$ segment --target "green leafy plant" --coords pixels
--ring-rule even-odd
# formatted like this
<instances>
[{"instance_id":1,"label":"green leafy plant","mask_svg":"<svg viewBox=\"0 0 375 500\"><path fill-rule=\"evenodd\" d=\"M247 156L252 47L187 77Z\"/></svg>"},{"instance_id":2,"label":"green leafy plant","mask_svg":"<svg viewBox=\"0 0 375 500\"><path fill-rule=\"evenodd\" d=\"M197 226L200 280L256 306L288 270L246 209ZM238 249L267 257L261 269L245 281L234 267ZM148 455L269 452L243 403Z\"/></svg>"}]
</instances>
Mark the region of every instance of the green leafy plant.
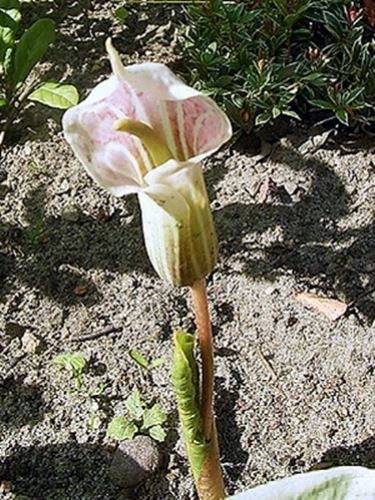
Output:
<instances>
[{"instance_id":1,"label":"green leafy plant","mask_svg":"<svg viewBox=\"0 0 375 500\"><path fill-rule=\"evenodd\" d=\"M100 410L100 398L104 393L106 388L104 384L102 383L92 389L89 388L84 378L84 373L87 367L88 362L84 356L79 353L71 353L62 353L54 358L54 363L60 366L69 372L71 376L75 381L75 390L85 397L86 397L91 407L87 422L87 427L89 431L95 431L102 425L102 416Z\"/></svg>"},{"instance_id":2,"label":"green leafy plant","mask_svg":"<svg viewBox=\"0 0 375 500\"><path fill-rule=\"evenodd\" d=\"M130 395L126 400L125 405L127 410L128 416L115 416L109 423L107 429L107 436L120 441L127 439L131 439L137 434L146 434L155 440L161 442L165 441L166 433L163 426L167 418L167 416L158 403L148 407L143 400L137 388Z\"/></svg>"},{"instance_id":3,"label":"green leafy plant","mask_svg":"<svg viewBox=\"0 0 375 500\"><path fill-rule=\"evenodd\" d=\"M146 358L137 350L130 350L129 353L130 357L141 367L149 371L153 369L161 366L164 364L165 360L162 356L151 361Z\"/></svg>"},{"instance_id":4,"label":"green leafy plant","mask_svg":"<svg viewBox=\"0 0 375 500\"><path fill-rule=\"evenodd\" d=\"M27 166L28 171L33 174L36 175L42 175L49 176L51 175L51 171L49 170L48 166L41 164L36 161L31 161Z\"/></svg>"},{"instance_id":5,"label":"green leafy plant","mask_svg":"<svg viewBox=\"0 0 375 500\"><path fill-rule=\"evenodd\" d=\"M69 372L71 376L75 381L77 389L81 389L83 385L83 372L87 365L87 361L85 357L77 352L70 353L66 352L56 356L53 361L56 364L62 367Z\"/></svg>"},{"instance_id":6,"label":"green leafy plant","mask_svg":"<svg viewBox=\"0 0 375 500\"><path fill-rule=\"evenodd\" d=\"M59 109L66 109L78 102L79 98L77 89L72 85L67 85L57 82L40 82L30 77L33 69L42 59L50 46L55 41L55 25L51 19L43 18L36 20L32 25L25 29L21 28L22 12L21 7L23 3L18 0L0 0L0 145L2 144L6 132L19 110L26 100L37 102Z\"/></svg>"},{"instance_id":7,"label":"green leafy plant","mask_svg":"<svg viewBox=\"0 0 375 500\"><path fill-rule=\"evenodd\" d=\"M375 121L375 68L374 45L370 27L360 1L342 0L273 0L226 2L219 0L213 0L206 3L188 7L189 23L183 34L182 43L189 78L197 88L213 96L220 102L237 125L247 131L258 129L282 116L307 119L315 122L334 119L346 126L372 126Z\"/></svg>"}]
</instances>

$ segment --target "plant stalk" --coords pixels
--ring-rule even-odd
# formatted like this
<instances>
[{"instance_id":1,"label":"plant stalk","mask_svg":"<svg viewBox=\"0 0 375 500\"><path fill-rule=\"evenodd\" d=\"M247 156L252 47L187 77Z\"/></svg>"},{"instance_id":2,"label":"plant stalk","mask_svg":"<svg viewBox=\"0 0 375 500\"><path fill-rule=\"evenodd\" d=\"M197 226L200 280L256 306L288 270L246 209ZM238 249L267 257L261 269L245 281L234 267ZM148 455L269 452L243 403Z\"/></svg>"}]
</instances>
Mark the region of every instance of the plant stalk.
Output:
<instances>
[{"instance_id":1,"label":"plant stalk","mask_svg":"<svg viewBox=\"0 0 375 500\"><path fill-rule=\"evenodd\" d=\"M194 311L202 360L202 376L201 399L201 411L204 434L207 441L210 441L213 427L213 391L214 377L213 354L213 343L211 322L209 314L206 284L205 278L197 281L192 285L191 290Z\"/></svg>"},{"instance_id":2,"label":"plant stalk","mask_svg":"<svg viewBox=\"0 0 375 500\"><path fill-rule=\"evenodd\" d=\"M197 485L200 498L204 500L217 500L225 498L224 485L219 458L219 451L217 435L213 409L214 379L213 342L211 321L209 313L206 282L205 278L195 282L191 287L191 291L202 361L202 382L200 394L200 407L202 422L202 429L207 443L209 443L209 456Z\"/></svg>"}]
</instances>

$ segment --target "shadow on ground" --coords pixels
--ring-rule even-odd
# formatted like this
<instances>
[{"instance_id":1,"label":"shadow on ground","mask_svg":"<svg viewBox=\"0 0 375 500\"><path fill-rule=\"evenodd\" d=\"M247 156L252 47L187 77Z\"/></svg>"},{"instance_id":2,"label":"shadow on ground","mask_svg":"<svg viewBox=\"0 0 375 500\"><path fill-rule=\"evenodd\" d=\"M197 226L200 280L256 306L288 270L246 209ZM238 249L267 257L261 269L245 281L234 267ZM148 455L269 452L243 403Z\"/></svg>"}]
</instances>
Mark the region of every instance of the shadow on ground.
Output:
<instances>
[{"instance_id":1,"label":"shadow on ground","mask_svg":"<svg viewBox=\"0 0 375 500\"><path fill-rule=\"evenodd\" d=\"M301 285L308 285L310 280L318 278L324 285L322 292L330 291L341 297L348 303L354 302L355 307L368 317L370 324L375 318L375 302L371 295L375 287L375 276L371 267L375 259L375 224L371 221L364 227L352 229L341 229L339 221L350 213L352 201L340 179L328 165L316 159L306 159L295 151L285 149L285 156L292 159L286 167L313 174L313 180L308 192L304 193L300 201L294 203L290 201L281 199L249 204L238 202L226 206L214 212L219 232L219 238L224 263L226 258L235 256L242 262L241 271L254 278L265 278L272 280L290 270ZM261 245L243 242L248 235L267 232L278 228L282 229L282 238L277 244Z\"/></svg>"},{"instance_id":2,"label":"shadow on ground","mask_svg":"<svg viewBox=\"0 0 375 500\"><path fill-rule=\"evenodd\" d=\"M12 493L34 498L52 498L53 494L57 498L74 498L69 495L78 491L77 484L81 488L82 498L89 498L116 499L119 489L111 485L108 476L108 468L110 461L110 455L103 449L95 445L82 445L72 442L40 447L20 448L3 462L0 466L0 477L4 480L10 481L12 485Z\"/></svg>"},{"instance_id":3,"label":"shadow on ground","mask_svg":"<svg viewBox=\"0 0 375 500\"><path fill-rule=\"evenodd\" d=\"M18 495L25 495L29 498L37 499L68 498L84 498L90 500L98 499L105 500L134 499L147 497L156 499L163 498L173 500L169 492L169 484L165 477L166 462L159 472L139 486L125 489L115 484L110 475L110 469L113 453L98 445L80 444L72 441L69 442L44 446L20 447L12 454L0 463L0 476L3 481L9 481L12 486L12 493ZM130 468L134 473L140 466L135 462ZM187 475L186 465L181 464L181 467ZM156 496L152 496L154 491Z\"/></svg>"},{"instance_id":4,"label":"shadow on ground","mask_svg":"<svg viewBox=\"0 0 375 500\"><path fill-rule=\"evenodd\" d=\"M11 375L0 381L0 427L6 427L17 428L27 424L32 425L43 419L45 409L42 396L42 392L38 386L34 384L28 384L23 381L24 376L16 378Z\"/></svg>"},{"instance_id":5,"label":"shadow on ground","mask_svg":"<svg viewBox=\"0 0 375 500\"><path fill-rule=\"evenodd\" d=\"M297 203L288 199L266 200L261 203L233 203L214 211L219 235L222 266L225 270L227 258L235 258L242 263L241 272L255 278L273 279L291 270L300 285L308 287L311 280L322 284L322 293L332 293L350 303L366 317L370 323L375 319L375 302L371 294L375 287L375 275L371 267L375 259L375 226L373 221L361 228L341 229L340 220L350 213L352 201L340 179L327 164L315 159L306 159L294 151L285 149L285 155L293 159L285 168L298 169L303 177L306 171L313 176L312 184ZM54 217L46 215L46 192L41 188L30 193L25 205L29 226L25 228L0 224L4 250L0 255L3 264L1 274L4 284L0 293L5 294L16 276L30 286L38 288L52 298L68 304L78 300L90 305L101 299L93 282L85 282L85 278L75 272L74 268L92 269L96 268L109 271L127 273L134 271L144 274L152 273L143 243L139 209L135 198L126 201L129 215L126 223L117 212L107 220L77 212ZM258 245L244 241L247 236L266 232L281 227L282 238L276 243ZM227 168L223 165L215 168L214 176L211 171L207 174L215 184L224 177ZM15 260L24 254L28 256L20 270L16 272ZM84 287L87 293L77 297L73 292L78 285ZM215 197L215 185L211 184L211 196ZM226 272L233 272L229 267Z\"/></svg>"},{"instance_id":6,"label":"shadow on ground","mask_svg":"<svg viewBox=\"0 0 375 500\"><path fill-rule=\"evenodd\" d=\"M0 253L0 257L4 264L2 274L4 282L13 274L14 268L14 255L28 255L27 261L21 270L17 272L19 278L33 288L37 288L50 297L67 304L79 302L90 305L100 300L95 284L79 272L79 268L88 269L98 268L110 271L127 273L136 270L143 274L151 271L143 244L139 210L136 203L129 203L131 223L123 223L116 214L108 220L104 221L97 217L86 215L80 212L66 213L59 217L52 217L45 214L45 192L42 188L31 192L24 205L27 213L28 226L24 228L3 224L1 228L3 246L8 249L10 255ZM6 285L0 293L5 294L7 290Z\"/></svg>"},{"instance_id":7,"label":"shadow on ground","mask_svg":"<svg viewBox=\"0 0 375 500\"><path fill-rule=\"evenodd\" d=\"M370 437L362 442L351 446L341 446L335 447L325 452L318 464L325 468L325 467L346 466L361 466L371 468L375 468L375 437Z\"/></svg>"},{"instance_id":8,"label":"shadow on ground","mask_svg":"<svg viewBox=\"0 0 375 500\"><path fill-rule=\"evenodd\" d=\"M215 392L216 396L215 401L215 410L217 418L217 427L220 438L220 446L221 462L225 471L226 478L226 482L228 489L235 485L245 468L249 455L249 453L242 448L241 440L244 430L237 425L236 420L236 404L239 398L239 394L243 386L243 381L238 371L232 368L230 374L230 386L225 385L225 379L219 376L215 381Z\"/></svg>"}]
</instances>

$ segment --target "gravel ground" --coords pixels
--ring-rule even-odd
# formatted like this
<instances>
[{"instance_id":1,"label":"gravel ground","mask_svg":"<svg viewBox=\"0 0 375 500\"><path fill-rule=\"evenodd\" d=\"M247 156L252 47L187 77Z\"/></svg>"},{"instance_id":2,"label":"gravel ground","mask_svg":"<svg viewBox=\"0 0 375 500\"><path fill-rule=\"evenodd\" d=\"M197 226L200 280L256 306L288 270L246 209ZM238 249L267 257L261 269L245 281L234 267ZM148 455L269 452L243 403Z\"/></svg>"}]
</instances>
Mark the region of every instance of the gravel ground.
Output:
<instances>
[{"instance_id":1,"label":"gravel ground","mask_svg":"<svg viewBox=\"0 0 375 500\"><path fill-rule=\"evenodd\" d=\"M85 174L62 137L59 112L33 107L26 110L8 138L1 162L0 211L0 499L9 500L23 494L34 500L193 499L194 491L179 433L175 404L169 380L172 332L179 328L194 330L188 290L166 286L155 274L148 261L142 239L139 210L135 198L116 199L101 191ZM223 463L228 493L316 467L357 464L375 467L374 409L375 255L374 202L375 149L369 140L338 144L329 141L322 147L313 149L310 131L302 129L273 143L271 154L261 162L248 153L245 139L224 149L205 162L205 173L220 241L220 260L208 283L216 346L216 408ZM113 19L109 2L93 2L86 13L74 2L54 2L60 6L52 12L62 31L42 71L49 77L63 77L79 87L83 96L110 72L103 45L109 33L127 62L154 60L177 66L176 25L179 7L133 7L124 26ZM139 487L123 491L107 475L115 444L104 435L108 420L124 411L123 401L136 386L148 402L158 401L168 414L166 442L160 447L164 457L161 471ZM296 301L294 293L304 290L350 303L347 313L334 322ZM77 392L69 375L53 363L54 356L65 351L79 351L90 361L84 377L87 390ZM149 358L164 357L166 364L146 374L128 355L135 348ZM111 325L117 329L94 339L81 339ZM87 394L102 382L106 390L95 399ZM93 410L101 423L93 430L88 419ZM50 16L51 3L41 3L37 8Z\"/></svg>"}]
</instances>

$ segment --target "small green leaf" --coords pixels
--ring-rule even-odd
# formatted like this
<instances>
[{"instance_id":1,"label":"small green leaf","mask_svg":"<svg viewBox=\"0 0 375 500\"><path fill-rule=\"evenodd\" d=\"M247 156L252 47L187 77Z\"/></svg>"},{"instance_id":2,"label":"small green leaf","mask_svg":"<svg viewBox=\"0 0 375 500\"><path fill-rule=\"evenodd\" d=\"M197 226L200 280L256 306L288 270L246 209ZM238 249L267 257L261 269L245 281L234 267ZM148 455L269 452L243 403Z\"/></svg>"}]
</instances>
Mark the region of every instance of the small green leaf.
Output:
<instances>
[{"instance_id":1,"label":"small green leaf","mask_svg":"<svg viewBox=\"0 0 375 500\"><path fill-rule=\"evenodd\" d=\"M158 425L151 427L149 430L149 436L155 440L159 442L164 442L164 441L166 437L166 433L164 429L159 425Z\"/></svg>"},{"instance_id":2,"label":"small green leaf","mask_svg":"<svg viewBox=\"0 0 375 500\"><path fill-rule=\"evenodd\" d=\"M135 389L127 399L126 398L125 405L126 407L129 412L130 416L136 420L140 420L142 418L144 411L144 403L138 390L139 389Z\"/></svg>"},{"instance_id":3,"label":"small green leaf","mask_svg":"<svg viewBox=\"0 0 375 500\"><path fill-rule=\"evenodd\" d=\"M263 125L270 121L271 117L269 112L268 111L264 111L257 115L257 116L255 120L255 125Z\"/></svg>"},{"instance_id":4,"label":"small green leaf","mask_svg":"<svg viewBox=\"0 0 375 500\"><path fill-rule=\"evenodd\" d=\"M103 383L100 383L100 384L93 389L94 390L89 391L89 396L93 398L101 396L105 391L106 387Z\"/></svg>"},{"instance_id":5,"label":"small green leaf","mask_svg":"<svg viewBox=\"0 0 375 500\"><path fill-rule=\"evenodd\" d=\"M140 366L143 368L148 369L149 369L149 362L139 351L135 350L130 350L129 353L130 357Z\"/></svg>"},{"instance_id":6,"label":"small green leaf","mask_svg":"<svg viewBox=\"0 0 375 500\"><path fill-rule=\"evenodd\" d=\"M79 95L77 89L72 85L63 84L55 82L46 82L33 91L28 97L29 100L39 102L54 108L63 109L67 109L77 104L79 100Z\"/></svg>"},{"instance_id":7,"label":"small green leaf","mask_svg":"<svg viewBox=\"0 0 375 500\"><path fill-rule=\"evenodd\" d=\"M10 29L14 32L18 27L18 23L9 15L4 11L0 10L0 27L2 28L6 28Z\"/></svg>"},{"instance_id":8,"label":"small green leaf","mask_svg":"<svg viewBox=\"0 0 375 500\"><path fill-rule=\"evenodd\" d=\"M344 110L342 109L340 109L336 111L336 116L338 120L342 123L347 126L349 126L349 117L348 113Z\"/></svg>"},{"instance_id":9,"label":"small green leaf","mask_svg":"<svg viewBox=\"0 0 375 500\"><path fill-rule=\"evenodd\" d=\"M279 11L282 15L286 16L288 12L287 0L273 0L273 2Z\"/></svg>"},{"instance_id":10,"label":"small green leaf","mask_svg":"<svg viewBox=\"0 0 375 500\"><path fill-rule=\"evenodd\" d=\"M313 72L303 77L302 80L305 82L311 83L315 86L326 86L327 84L327 78L324 74L317 72Z\"/></svg>"},{"instance_id":11,"label":"small green leaf","mask_svg":"<svg viewBox=\"0 0 375 500\"><path fill-rule=\"evenodd\" d=\"M51 19L43 18L38 20L29 28L25 32L22 36L16 47L14 59L13 82L15 84L24 81L37 62L43 57L49 46L55 40L55 24Z\"/></svg>"},{"instance_id":12,"label":"small green leaf","mask_svg":"<svg viewBox=\"0 0 375 500\"><path fill-rule=\"evenodd\" d=\"M123 7L118 7L113 13L114 16L118 21L123 22L129 15L129 14L128 10Z\"/></svg>"},{"instance_id":13,"label":"small green leaf","mask_svg":"<svg viewBox=\"0 0 375 500\"><path fill-rule=\"evenodd\" d=\"M128 420L125 416L115 416L109 423L107 429L107 436L114 439L121 441L127 439L132 439L138 430L136 425Z\"/></svg>"},{"instance_id":14,"label":"small green leaf","mask_svg":"<svg viewBox=\"0 0 375 500\"><path fill-rule=\"evenodd\" d=\"M289 116L298 120L301 120L300 116L295 112L291 110L286 110L281 113L284 115Z\"/></svg>"},{"instance_id":15,"label":"small green leaf","mask_svg":"<svg viewBox=\"0 0 375 500\"><path fill-rule=\"evenodd\" d=\"M54 358L54 363L61 366L70 372L72 376L76 377L81 375L87 363L86 359L81 354L77 353L64 353L59 355Z\"/></svg>"},{"instance_id":16,"label":"small green leaf","mask_svg":"<svg viewBox=\"0 0 375 500\"><path fill-rule=\"evenodd\" d=\"M347 105L352 103L362 95L365 89L362 86L361 88L355 89L347 93L345 100L345 102Z\"/></svg>"},{"instance_id":17,"label":"small green leaf","mask_svg":"<svg viewBox=\"0 0 375 500\"><path fill-rule=\"evenodd\" d=\"M1 97L0 98L0 110L3 106L4 108L8 103L8 102L5 98Z\"/></svg>"},{"instance_id":18,"label":"small green leaf","mask_svg":"<svg viewBox=\"0 0 375 500\"><path fill-rule=\"evenodd\" d=\"M13 7L11 2L0 2L0 12L2 20L0 23L0 72L4 72L7 74L10 63L11 57L16 35L21 18L21 14L18 9Z\"/></svg>"},{"instance_id":19,"label":"small green leaf","mask_svg":"<svg viewBox=\"0 0 375 500\"><path fill-rule=\"evenodd\" d=\"M163 424L166 421L167 417L166 413L162 409L159 404L155 404L149 409L145 409L143 413L143 423L142 427L145 429L149 429L150 427Z\"/></svg>"},{"instance_id":20,"label":"small green leaf","mask_svg":"<svg viewBox=\"0 0 375 500\"><path fill-rule=\"evenodd\" d=\"M208 45L207 50L213 53L215 53L217 49L217 44L216 42L212 42L212 43Z\"/></svg>"},{"instance_id":21,"label":"small green leaf","mask_svg":"<svg viewBox=\"0 0 375 500\"><path fill-rule=\"evenodd\" d=\"M101 425L101 421L100 417L98 413L94 411L92 411L89 415L87 426L88 430L91 431L97 430L100 426Z\"/></svg>"},{"instance_id":22,"label":"small green leaf","mask_svg":"<svg viewBox=\"0 0 375 500\"><path fill-rule=\"evenodd\" d=\"M335 110L336 107L335 106L332 102L319 99L314 99L310 100L310 102L311 104L316 106L319 108L324 109Z\"/></svg>"},{"instance_id":23,"label":"small green leaf","mask_svg":"<svg viewBox=\"0 0 375 500\"><path fill-rule=\"evenodd\" d=\"M164 357L160 357L158 358L157 358L151 362L149 368L152 369L162 366L165 362L165 358Z\"/></svg>"}]
</instances>

